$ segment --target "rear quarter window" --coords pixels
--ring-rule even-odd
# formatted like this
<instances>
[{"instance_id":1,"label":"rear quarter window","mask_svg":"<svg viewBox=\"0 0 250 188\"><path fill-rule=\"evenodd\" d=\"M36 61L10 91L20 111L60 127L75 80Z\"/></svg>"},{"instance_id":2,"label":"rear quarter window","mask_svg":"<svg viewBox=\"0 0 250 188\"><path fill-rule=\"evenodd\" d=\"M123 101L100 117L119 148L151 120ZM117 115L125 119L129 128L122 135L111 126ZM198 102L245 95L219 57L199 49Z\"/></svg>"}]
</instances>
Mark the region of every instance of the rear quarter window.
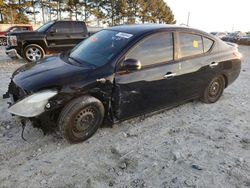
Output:
<instances>
[{"instance_id":1,"label":"rear quarter window","mask_svg":"<svg viewBox=\"0 0 250 188\"><path fill-rule=\"evenodd\" d=\"M83 33L87 31L86 26L84 23L85 22L72 22L72 33Z\"/></svg>"},{"instance_id":2,"label":"rear quarter window","mask_svg":"<svg viewBox=\"0 0 250 188\"><path fill-rule=\"evenodd\" d=\"M203 37L204 52L205 54L207 52L212 48L214 41L205 37Z\"/></svg>"}]
</instances>

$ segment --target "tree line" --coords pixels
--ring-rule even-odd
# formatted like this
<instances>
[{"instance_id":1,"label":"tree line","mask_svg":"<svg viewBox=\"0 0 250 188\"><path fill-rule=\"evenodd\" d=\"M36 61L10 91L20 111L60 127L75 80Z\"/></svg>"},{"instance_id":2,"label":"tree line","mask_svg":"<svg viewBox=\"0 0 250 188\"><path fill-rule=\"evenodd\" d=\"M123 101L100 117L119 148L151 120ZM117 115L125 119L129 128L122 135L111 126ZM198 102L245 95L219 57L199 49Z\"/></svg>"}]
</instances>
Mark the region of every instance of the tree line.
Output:
<instances>
[{"instance_id":1,"label":"tree line","mask_svg":"<svg viewBox=\"0 0 250 188\"><path fill-rule=\"evenodd\" d=\"M87 23L95 20L99 26L99 24L105 24L110 26L123 24L146 23L166 23L171 24L176 23L171 9L164 0L101 0L103 1L95 0L0 0L0 23L28 23L32 21L35 25L39 19L43 23L55 19L62 20L60 19L82 20ZM37 18L42 15L42 20Z\"/></svg>"}]
</instances>

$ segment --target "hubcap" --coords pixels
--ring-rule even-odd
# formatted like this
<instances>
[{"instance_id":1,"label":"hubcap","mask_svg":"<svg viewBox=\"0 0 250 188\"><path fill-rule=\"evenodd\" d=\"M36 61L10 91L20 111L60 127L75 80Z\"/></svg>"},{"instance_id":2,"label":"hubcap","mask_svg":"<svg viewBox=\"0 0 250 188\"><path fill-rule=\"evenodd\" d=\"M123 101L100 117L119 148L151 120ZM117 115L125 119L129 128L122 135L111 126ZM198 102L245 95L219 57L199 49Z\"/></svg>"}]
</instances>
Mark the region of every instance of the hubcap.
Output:
<instances>
[{"instance_id":1,"label":"hubcap","mask_svg":"<svg viewBox=\"0 0 250 188\"><path fill-rule=\"evenodd\" d=\"M88 130L89 130L95 125L96 121L96 113L95 109L91 107L88 107L82 110L75 116L73 130L72 129L73 134L77 137L81 137L86 135L87 133L88 135Z\"/></svg>"},{"instance_id":2,"label":"hubcap","mask_svg":"<svg viewBox=\"0 0 250 188\"><path fill-rule=\"evenodd\" d=\"M219 80L216 80L212 82L209 88L209 94L211 97L215 97L219 94L220 90L220 84Z\"/></svg>"},{"instance_id":3,"label":"hubcap","mask_svg":"<svg viewBox=\"0 0 250 188\"><path fill-rule=\"evenodd\" d=\"M41 50L35 47L30 47L32 48L28 48L28 50L26 52L26 56L30 62L31 61L34 62L40 59L41 59L42 55L41 51L39 51Z\"/></svg>"}]
</instances>

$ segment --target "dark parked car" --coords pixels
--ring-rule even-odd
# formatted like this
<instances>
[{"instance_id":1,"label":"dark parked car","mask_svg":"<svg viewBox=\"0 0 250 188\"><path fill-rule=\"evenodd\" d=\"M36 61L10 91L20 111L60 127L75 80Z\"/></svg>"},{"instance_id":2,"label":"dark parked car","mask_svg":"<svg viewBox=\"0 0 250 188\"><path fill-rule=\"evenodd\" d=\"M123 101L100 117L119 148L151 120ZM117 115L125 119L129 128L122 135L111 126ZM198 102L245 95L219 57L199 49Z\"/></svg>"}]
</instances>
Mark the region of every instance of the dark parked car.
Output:
<instances>
[{"instance_id":1,"label":"dark parked car","mask_svg":"<svg viewBox=\"0 0 250 188\"><path fill-rule=\"evenodd\" d=\"M0 31L0 46L6 46L7 44L7 33L12 32L30 31L33 31L33 27L30 25L25 25L21 24L23 25L15 25L10 27L6 30L4 31Z\"/></svg>"},{"instance_id":2,"label":"dark parked car","mask_svg":"<svg viewBox=\"0 0 250 188\"><path fill-rule=\"evenodd\" d=\"M223 41L229 42L238 43L238 41L241 37L246 36L246 33L238 31L236 32L235 32L228 34L228 35L221 38Z\"/></svg>"},{"instance_id":3,"label":"dark parked car","mask_svg":"<svg viewBox=\"0 0 250 188\"><path fill-rule=\"evenodd\" d=\"M168 108L192 99L200 99L206 103L214 103L220 98L224 89L238 77L241 67L241 55L236 47L228 44L213 36L204 32L188 28L166 25L135 25L133 26L122 26L114 27L100 31L79 44L72 50L53 57L49 57L37 63L27 64L15 71L11 79L8 92L4 97L11 96L12 102L9 108L10 113L32 121L34 125L42 128L58 126L62 134L71 143L81 142L92 136L100 125L118 122L164 108Z\"/></svg>"},{"instance_id":4,"label":"dark parked car","mask_svg":"<svg viewBox=\"0 0 250 188\"><path fill-rule=\"evenodd\" d=\"M250 34L247 34L247 35L240 38L237 43L240 44L246 45L250 45Z\"/></svg>"},{"instance_id":5,"label":"dark parked car","mask_svg":"<svg viewBox=\"0 0 250 188\"><path fill-rule=\"evenodd\" d=\"M222 38L228 35L228 33L226 32L211 32L211 34L216 36L220 38Z\"/></svg>"},{"instance_id":6,"label":"dark parked car","mask_svg":"<svg viewBox=\"0 0 250 188\"><path fill-rule=\"evenodd\" d=\"M8 36L6 54L10 56L20 56L24 58L29 62L34 62L39 60L45 56L45 54L57 53L73 48L77 44L88 37L89 35L85 22L79 21L51 21L46 24L42 26L38 29L36 31L27 33L27 32L10 33Z\"/></svg>"}]
</instances>

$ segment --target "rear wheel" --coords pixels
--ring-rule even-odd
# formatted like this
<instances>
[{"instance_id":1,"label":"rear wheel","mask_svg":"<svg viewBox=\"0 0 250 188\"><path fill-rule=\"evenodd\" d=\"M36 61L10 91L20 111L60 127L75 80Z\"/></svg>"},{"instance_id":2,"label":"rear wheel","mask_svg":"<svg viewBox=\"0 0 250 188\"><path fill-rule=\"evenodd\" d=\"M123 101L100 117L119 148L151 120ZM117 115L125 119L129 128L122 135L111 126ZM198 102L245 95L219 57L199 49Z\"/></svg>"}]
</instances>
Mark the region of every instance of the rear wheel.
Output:
<instances>
[{"instance_id":1,"label":"rear wheel","mask_svg":"<svg viewBox=\"0 0 250 188\"><path fill-rule=\"evenodd\" d=\"M66 106L65 106L60 115L58 125L59 123L59 128L61 133L68 142L72 143L76 143L81 142L87 139L93 135L97 130L102 123L103 122L104 112L104 108L102 103L97 99L93 97L89 96L84 96L76 99L72 101Z\"/></svg>"},{"instance_id":2,"label":"rear wheel","mask_svg":"<svg viewBox=\"0 0 250 188\"><path fill-rule=\"evenodd\" d=\"M29 62L35 62L43 58L45 54L44 50L43 49L43 48L38 45L34 44L30 44L32 45L27 45L24 50L24 54L23 55L25 59Z\"/></svg>"},{"instance_id":3,"label":"rear wheel","mask_svg":"<svg viewBox=\"0 0 250 188\"><path fill-rule=\"evenodd\" d=\"M203 95L201 99L203 102L208 103L213 103L217 101L221 96L225 87L225 80L223 76L221 75L219 76L217 76L212 79L204 91Z\"/></svg>"}]
</instances>

